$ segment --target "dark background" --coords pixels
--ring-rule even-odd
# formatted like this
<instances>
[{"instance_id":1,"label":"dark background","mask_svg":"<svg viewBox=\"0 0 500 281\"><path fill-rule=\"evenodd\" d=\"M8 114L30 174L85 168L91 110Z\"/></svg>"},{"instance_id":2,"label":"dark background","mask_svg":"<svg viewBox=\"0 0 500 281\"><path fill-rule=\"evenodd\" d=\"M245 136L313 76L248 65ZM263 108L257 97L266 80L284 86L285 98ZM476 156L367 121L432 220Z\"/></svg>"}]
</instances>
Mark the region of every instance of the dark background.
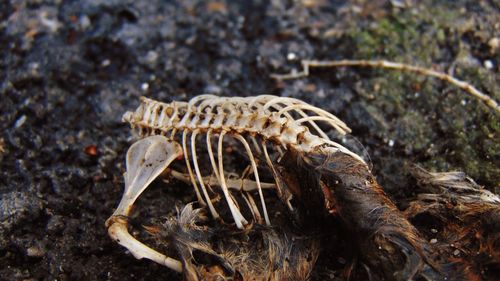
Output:
<instances>
[{"instance_id":1,"label":"dark background","mask_svg":"<svg viewBox=\"0 0 500 281\"><path fill-rule=\"evenodd\" d=\"M411 180L407 175L409 166L415 163L434 171L462 170L487 188L498 193L500 178L500 116L455 87L434 79L394 71L350 68L314 70L309 78L278 83L269 76L300 68L299 59L385 59L430 67L450 73L472 84L500 101L500 6L498 1L367 1L313 0L291 1L39 1L0 1L0 280L156 280L180 277L149 261L138 261L107 237L104 222L117 205L122 192L125 152L132 142L129 127L121 122L122 113L137 106L139 97L143 95L164 101L185 100L202 93L236 96L271 94L300 98L337 115L353 129L353 135L364 145L371 157L374 174L396 202L401 193L411 193ZM167 189L151 187L141 200L152 202L150 213L163 215L174 212L175 203L192 201L194 197L189 186L175 185Z\"/></svg>"}]
</instances>

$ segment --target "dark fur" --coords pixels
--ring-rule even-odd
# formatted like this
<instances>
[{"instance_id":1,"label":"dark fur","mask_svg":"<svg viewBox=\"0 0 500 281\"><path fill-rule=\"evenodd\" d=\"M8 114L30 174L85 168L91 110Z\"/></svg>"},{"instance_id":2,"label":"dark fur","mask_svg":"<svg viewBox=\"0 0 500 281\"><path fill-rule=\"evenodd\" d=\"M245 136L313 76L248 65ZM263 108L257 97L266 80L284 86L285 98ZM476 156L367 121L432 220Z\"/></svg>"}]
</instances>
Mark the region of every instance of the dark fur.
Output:
<instances>
[{"instance_id":1,"label":"dark fur","mask_svg":"<svg viewBox=\"0 0 500 281\"><path fill-rule=\"evenodd\" d=\"M207 219L202 209L194 209L190 203L181 212L178 217L169 219L156 234L156 236L174 247L184 265L184 275L186 280L218 280L261 281L309 280L313 268L319 254L319 241L312 237L305 237L287 226L285 222L280 224L280 228L273 228L256 225L244 230L237 229L234 225L219 224L211 225Z\"/></svg>"},{"instance_id":2,"label":"dark fur","mask_svg":"<svg viewBox=\"0 0 500 281\"><path fill-rule=\"evenodd\" d=\"M357 160L343 153L325 154L321 152L305 154L289 152L276 165L282 193L293 193L294 216L286 212L285 205L278 201L272 206L273 214L282 213L279 219L273 216L273 228L253 224L244 230L206 218L204 210L187 205L177 217L168 219L155 233L157 238L167 244L184 265L185 280L420 280L496 280L500 267L500 198L479 187L469 179L457 173L429 173L421 169L415 169L413 173L417 180L416 185L411 187L417 194L415 198L406 198L407 202L402 206L409 206L404 212L400 211L384 192L366 166ZM339 258L346 259L348 263L338 263Z\"/></svg>"},{"instance_id":3,"label":"dark fur","mask_svg":"<svg viewBox=\"0 0 500 281\"><path fill-rule=\"evenodd\" d=\"M445 265L453 280L499 280L500 272L500 198L496 195L478 185L464 174L459 172L435 173L430 173L416 166L411 172L413 177L417 180L417 197L410 199L409 207L405 210L405 214L421 232L427 240L436 239L432 249L440 258L439 262ZM432 227L433 232L429 231Z\"/></svg>"},{"instance_id":4,"label":"dark fur","mask_svg":"<svg viewBox=\"0 0 500 281\"><path fill-rule=\"evenodd\" d=\"M365 165L352 157L342 153L326 154L319 152L305 155L289 153L284 157L280 164L280 172L282 179L296 196L296 200L304 216L313 218L338 217L342 222L343 226L351 235L353 248L357 253L357 260L350 269L346 270L346 277L362 278L373 280L413 280L419 277L431 280L443 277L430 256L428 241L424 240L417 230L396 207L385 194Z\"/></svg>"}]
</instances>

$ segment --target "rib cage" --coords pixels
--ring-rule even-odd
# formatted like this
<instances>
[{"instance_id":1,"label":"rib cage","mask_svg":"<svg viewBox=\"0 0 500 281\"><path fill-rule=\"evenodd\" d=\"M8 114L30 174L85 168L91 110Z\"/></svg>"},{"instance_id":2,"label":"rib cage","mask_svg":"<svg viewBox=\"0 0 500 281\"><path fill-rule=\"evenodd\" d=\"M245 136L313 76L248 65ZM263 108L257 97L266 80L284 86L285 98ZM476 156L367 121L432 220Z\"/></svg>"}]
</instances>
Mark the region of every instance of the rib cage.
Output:
<instances>
[{"instance_id":1,"label":"rib cage","mask_svg":"<svg viewBox=\"0 0 500 281\"><path fill-rule=\"evenodd\" d=\"M170 174L182 180L187 180L193 185L199 204L207 207L213 218L221 218L214 206L209 191L213 181L202 175L197 154L197 136L204 135L212 173L216 178L215 185L220 186L231 215L237 227L241 229L248 224L229 188L238 190L256 222L271 225L263 193L263 188L275 188L283 201L290 206L291 192L282 186L272 158L283 154L283 149L301 153L315 152L327 155L331 153L341 152L365 163L361 157L329 138L326 132L332 129L342 136L351 131L346 124L330 113L297 99L267 95L252 97L220 97L212 95L199 95L186 102L177 102L165 103L142 97L140 106L134 112L125 112L123 119L139 132L142 139L133 144L127 152L127 171L125 175L125 190L119 205L112 216L106 222L110 236L116 241L127 248L138 258L148 258L181 273L182 267L180 261L164 255L146 246L128 233L126 217L128 217L136 200L153 180L166 170L173 161L183 155L188 175L170 169ZM254 181L240 177L240 184L235 184L235 180L227 177L227 173L224 169L224 138L227 134L242 145L248 157ZM263 160L275 180L274 184L260 182L259 169L264 167L256 160L256 156ZM258 191L262 215L250 192L254 190ZM213 136L218 136L215 154L212 145ZM318 125L318 121L329 127L325 131ZM250 184L243 186L245 181Z\"/></svg>"},{"instance_id":2,"label":"rib cage","mask_svg":"<svg viewBox=\"0 0 500 281\"><path fill-rule=\"evenodd\" d=\"M123 119L131 124L132 128L137 128L142 137L154 135L165 135L174 140L178 132L182 132L182 146L191 183L195 190L198 201L204 205L208 205L210 212L215 219L220 217L212 203L199 168L196 152L196 137L200 134L206 134L206 141L213 171L219 182L232 215L239 229L248 223L241 213L239 208L229 192L224 174L222 155L223 138L227 134L233 137L243 145L249 158L257 186L266 224L270 226L270 222L261 186L257 164L253 153L264 154L267 164L275 176L275 171L267 149L267 144L306 153L319 148L331 153L339 151L350 155L364 163L362 158L341 145L331 140L316 122L320 121L328 125L342 136L351 131L346 124L330 113L297 99L267 95L263 95L252 97L220 97L212 95L199 95L186 102L177 102L165 103L142 97L140 106L133 112L124 113ZM261 221L261 215L251 195L244 198L255 220ZM219 134L218 151L218 161L216 161L212 149L211 139L213 134ZM191 134L191 147L188 146L188 134ZM253 143L254 152L248 143L247 138ZM278 191L284 192L282 188L278 185ZM257 139L261 139L261 147Z\"/></svg>"},{"instance_id":3,"label":"rib cage","mask_svg":"<svg viewBox=\"0 0 500 281\"><path fill-rule=\"evenodd\" d=\"M237 134L254 136L258 135L276 144L282 145L285 149L291 147L303 152L308 152L318 147L323 146L346 153L364 162L359 156L341 145L332 141L324 131L315 122L321 121L329 125L340 134L344 135L351 131L346 124L330 113L297 99L267 95L262 95L254 97L220 97L212 95L200 95L187 102L179 102L165 103L142 97L140 107L134 112L124 113L123 120L128 122L134 127L139 129L141 136L160 134L165 135L173 131L194 130L206 131L210 130L214 133L225 131L231 134ZM302 125L307 122L315 132L311 132L308 126ZM294 118L293 113L301 118ZM305 111L316 114L312 116Z\"/></svg>"}]
</instances>

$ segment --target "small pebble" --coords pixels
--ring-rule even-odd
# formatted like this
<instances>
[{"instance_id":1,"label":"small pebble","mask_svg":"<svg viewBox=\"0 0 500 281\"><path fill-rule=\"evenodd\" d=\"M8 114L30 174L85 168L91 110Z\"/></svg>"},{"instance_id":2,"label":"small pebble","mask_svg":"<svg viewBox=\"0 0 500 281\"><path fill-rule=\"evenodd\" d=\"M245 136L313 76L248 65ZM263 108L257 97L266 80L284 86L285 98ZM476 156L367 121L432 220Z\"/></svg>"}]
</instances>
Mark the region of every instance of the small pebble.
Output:
<instances>
[{"instance_id":1,"label":"small pebble","mask_svg":"<svg viewBox=\"0 0 500 281\"><path fill-rule=\"evenodd\" d=\"M86 154L90 156L96 156L97 154L97 149L96 145L89 145L84 148L85 155Z\"/></svg>"},{"instance_id":2,"label":"small pebble","mask_svg":"<svg viewBox=\"0 0 500 281\"><path fill-rule=\"evenodd\" d=\"M295 53L290 52L290 53L287 54L287 59L290 60L295 60L297 57Z\"/></svg>"},{"instance_id":3,"label":"small pebble","mask_svg":"<svg viewBox=\"0 0 500 281\"><path fill-rule=\"evenodd\" d=\"M62 26L62 24L56 19L58 18L51 18L46 11L42 11L39 16L40 21L41 25L42 25L48 28L50 32L54 33L58 31Z\"/></svg>"},{"instance_id":4,"label":"small pebble","mask_svg":"<svg viewBox=\"0 0 500 281\"><path fill-rule=\"evenodd\" d=\"M142 85L141 83L141 88L143 91L147 91L149 88L149 84L147 83L143 83Z\"/></svg>"},{"instance_id":5,"label":"small pebble","mask_svg":"<svg viewBox=\"0 0 500 281\"><path fill-rule=\"evenodd\" d=\"M494 37L496 38L491 38L488 42L489 47L493 50L491 51L496 51L500 46L500 38Z\"/></svg>"},{"instance_id":6,"label":"small pebble","mask_svg":"<svg viewBox=\"0 0 500 281\"><path fill-rule=\"evenodd\" d=\"M438 230L433 228L431 230L430 229L431 233L435 233L433 234L438 233Z\"/></svg>"},{"instance_id":7,"label":"small pebble","mask_svg":"<svg viewBox=\"0 0 500 281\"><path fill-rule=\"evenodd\" d=\"M392 5L393 6L397 8L405 8L406 6L406 5L405 1L399 0L391 0L390 2Z\"/></svg>"},{"instance_id":8,"label":"small pebble","mask_svg":"<svg viewBox=\"0 0 500 281\"><path fill-rule=\"evenodd\" d=\"M88 16L84 15L79 18L79 24L82 30L84 30L90 27L91 26L91 22Z\"/></svg>"},{"instance_id":9,"label":"small pebble","mask_svg":"<svg viewBox=\"0 0 500 281\"><path fill-rule=\"evenodd\" d=\"M220 94L222 92L222 88L216 85L212 84L208 84L204 89L204 92L210 94Z\"/></svg>"},{"instance_id":10,"label":"small pebble","mask_svg":"<svg viewBox=\"0 0 500 281\"><path fill-rule=\"evenodd\" d=\"M433 244L437 243L438 240L434 238L430 240L430 243Z\"/></svg>"},{"instance_id":11,"label":"small pebble","mask_svg":"<svg viewBox=\"0 0 500 281\"><path fill-rule=\"evenodd\" d=\"M27 256L32 257L40 257L44 256L45 252L41 248L36 246L33 246L27 249Z\"/></svg>"},{"instance_id":12,"label":"small pebble","mask_svg":"<svg viewBox=\"0 0 500 281\"><path fill-rule=\"evenodd\" d=\"M20 128L25 122L27 118L26 115L22 115L19 119L16 120L14 127L16 128Z\"/></svg>"},{"instance_id":13,"label":"small pebble","mask_svg":"<svg viewBox=\"0 0 500 281\"><path fill-rule=\"evenodd\" d=\"M157 52L150 50L152 51L148 51L148 53L146 55L145 60L149 63L155 63L157 60L159 56Z\"/></svg>"},{"instance_id":14,"label":"small pebble","mask_svg":"<svg viewBox=\"0 0 500 281\"><path fill-rule=\"evenodd\" d=\"M29 71L33 72L31 73L35 73L39 70L40 66L40 63L36 62L32 62L28 64Z\"/></svg>"},{"instance_id":15,"label":"small pebble","mask_svg":"<svg viewBox=\"0 0 500 281\"><path fill-rule=\"evenodd\" d=\"M490 70L493 69L494 66L492 61L490 60L485 60L483 64L484 64L484 67Z\"/></svg>"},{"instance_id":16,"label":"small pebble","mask_svg":"<svg viewBox=\"0 0 500 281\"><path fill-rule=\"evenodd\" d=\"M455 256L459 256L460 252L458 249L454 251L453 254Z\"/></svg>"}]
</instances>

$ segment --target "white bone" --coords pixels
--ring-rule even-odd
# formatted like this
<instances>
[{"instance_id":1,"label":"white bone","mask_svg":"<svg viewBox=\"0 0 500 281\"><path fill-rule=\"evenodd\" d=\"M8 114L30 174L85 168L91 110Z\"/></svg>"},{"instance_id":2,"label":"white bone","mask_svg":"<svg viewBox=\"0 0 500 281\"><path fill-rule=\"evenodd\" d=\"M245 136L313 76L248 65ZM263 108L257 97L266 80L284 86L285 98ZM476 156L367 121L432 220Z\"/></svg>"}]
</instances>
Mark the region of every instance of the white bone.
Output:
<instances>
[{"instance_id":1,"label":"white bone","mask_svg":"<svg viewBox=\"0 0 500 281\"><path fill-rule=\"evenodd\" d=\"M294 98L265 95L254 97L220 97L212 95L204 95L195 97L188 102L174 102L167 104L143 98L141 105L134 113L126 113L123 118L134 126L142 128L149 133L155 133L152 129L160 129L162 134L166 133L170 128L193 131L193 130L210 128L218 134L224 129L232 135L236 133L244 135L248 134L259 135L264 139L272 139L285 149L290 146L302 152L308 152L320 146L330 146L333 142L323 130L314 121L325 121L341 134L351 132L349 128L333 114ZM173 113L166 126L162 124L161 128L156 128L152 121L152 115L162 115L158 112L153 111L156 106L168 107L173 108ZM314 132L297 142L296 134L278 134L278 126L286 126L283 130L303 131L307 127L301 123L307 122L310 127L314 128ZM201 114L213 114L202 121ZM291 112L297 113L300 117L297 121ZM266 130L262 130L265 123L271 123ZM153 119L158 120L162 116L158 116ZM348 150L342 148L343 152ZM350 155L355 155L351 151Z\"/></svg>"},{"instance_id":2,"label":"white bone","mask_svg":"<svg viewBox=\"0 0 500 281\"><path fill-rule=\"evenodd\" d=\"M131 206L140 195L154 179L160 175L167 166L179 156L182 155L182 148L175 142L169 141L166 137L158 135L145 138L138 141L129 148L126 161L127 172L125 174L125 189L118 207L113 215L128 215Z\"/></svg>"},{"instance_id":3,"label":"white bone","mask_svg":"<svg viewBox=\"0 0 500 281\"><path fill-rule=\"evenodd\" d=\"M212 167L218 181L220 182L220 177L218 171L218 167L215 161L211 141L211 137L212 129L209 129L207 132L206 136L207 148L210 160Z\"/></svg>"},{"instance_id":4,"label":"white bone","mask_svg":"<svg viewBox=\"0 0 500 281\"><path fill-rule=\"evenodd\" d=\"M243 193L242 193L244 201L246 202L250 210L255 221L256 221L261 224L262 224L262 217L255 202L253 198L249 193L245 192Z\"/></svg>"},{"instance_id":5,"label":"white bone","mask_svg":"<svg viewBox=\"0 0 500 281\"><path fill-rule=\"evenodd\" d=\"M250 192L258 190L258 187L256 182L252 180L244 178L227 176L226 179L226 186L230 189L238 191L243 191ZM175 170L171 170L170 175L174 178L188 184L190 183L189 175ZM204 176L203 179L204 184L208 186L221 186L220 180L213 176ZM276 183L261 182L261 189L271 190L276 188ZM230 175L230 173L225 173Z\"/></svg>"},{"instance_id":6,"label":"white bone","mask_svg":"<svg viewBox=\"0 0 500 281\"><path fill-rule=\"evenodd\" d=\"M151 109L152 114L151 115L151 119L149 123L153 125L152 126L156 128L159 127L157 123L157 121L159 117L158 112L158 108L159 108L161 104L160 103L156 103Z\"/></svg>"},{"instance_id":7,"label":"white bone","mask_svg":"<svg viewBox=\"0 0 500 281\"><path fill-rule=\"evenodd\" d=\"M279 177L267 150L268 143L282 158L286 150L292 148L300 152L309 152L316 149L332 152L341 151L363 161L358 155L330 139L326 133L319 127L316 121L325 122L341 134L351 132L349 128L333 114L294 98L279 97L270 95L263 95L255 97L220 97L212 95L200 95L187 102L162 103L146 98L141 98L141 104L135 112L127 112L122 118L134 127L141 129L144 135L157 134L158 129L162 135L170 132L170 138L159 136L148 137L132 145L127 154L127 172L125 176L125 191L117 209L106 223L110 236L128 249L136 258L147 258L171 268L179 272L183 270L180 262L155 251L137 240L128 233L126 217L135 201L153 180L161 174L172 161L184 154L188 175L172 171L173 176L189 182L193 185L199 203L203 205L207 204L213 217L219 216L210 199L207 187L220 186L237 227L242 229L248 222L241 213L238 203L229 189L243 192L243 198L257 221L262 221L262 216L252 195L247 192L258 191L266 224L270 225L269 218L262 189L277 188L291 210L288 191L280 186ZM255 180L226 177L223 164L223 138L227 134L242 142L249 157ZM202 177L196 152L196 136L206 132L207 149L215 177ZM272 172L276 183L261 183L258 168L247 138L250 138L258 154L264 153L266 161ZM211 134L219 134L216 162L211 141ZM173 141L178 132L182 131L181 145ZM262 150L255 139L262 140ZM190 148L187 138L192 132ZM198 183L202 190L203 198L198 187ZM195 176L191 165L191 160L194 166ZM192 157L188 156L191 148Z\"/></svg>"},{"instance_id":8,"label":"white bone","mask_svg":"<svg viewBox=\"0 0 500 281\"><path fill-rule=\"evenodd\" d=\"M284 108L279 111L278 114L282 114L285 112L296 109L302 109L309 110L321 116L325 116L330 118L331 120L329 123L338 131L343 135L351 131L350 128L348 128L346 124L337 118L337 117L330 113L321 109L308 104L294 104L296 105L291 105Z\"/></svg>"},{"instance_id":9,"label":"white bone","mask_svg":"<svg viewBox=\"0 0 500 281\"><path fill-rule=\"evenodd\" d=\"M151 136L138 141L128 149L126 163L127 171L125 174L125 190L119 205L113 214L106 222L110 237L126 248L138 259L146 258L168 267L178 272L182 272L182 266L181 262L166 256L150 248L134 238L128 231L127 226L127 221L123 218L128 216L132 206L138 197L149 185L154 179L158 177L169 164L182 154L182 150L176 142L169 141L165 136Z\"/></svg>"},{"instance_id":10,"label":"white bone","mask_svg":"<svg viewBox=\"0 0 500 281\"><path fill-rule=\"evenodd\" d=\"M330 140L330 139L326 133L313 121L312 120L308 120L308 122L318 133L322 138ZM299 114L304 118L309 116L303 111L299 108L294 110L299 113ZM286 112L283 112L287 115L285 116L289 116L290 115Z\"/></svg>"},{"instance_id":11,"label":"white bone","mask_svg":"<svg viewBox=\"0 0 500 281\"><path fill-rule=\"evenodd\" d=\"M259 145L255 137L254 136L250 136L250 138L254 147L256 152L257 152L258 155L262 154L262 150L261 150Z\"/></svg>"},{"instance_id":12,"label":"white bone","mask_svg":"<svg viewBox=\"0 0 500 281\"><path fill-rule=\"evenodd\" d=\"M190 176L191 184L193 185L197 198L198 202L203 206L205 206L205 203L202 198L192 170L189 158L189 155L187 145L187 135L188 131L186 128L183 132L182 139L182 146L183 148L185 161L189 176Z\"/></svg>"},{"instance_id":13,"label":"white bone","mask_svg":"<svg viewBox=\"0 0 500 281\"><path fill-rule=\"evenodd\" d=\"M249 107L256 106L256 102L258 106L263 110L267 110L267 108L271 107L279 112L283 107L277 104L279 101L276 96L270 95L260 95L250 100ZM326 139L330 139L324 131L313 121L307 122L316 130L321 137ZM281 103L285 104L285 106L291 105L292 103L288 101L291 98L281 98ZM309 116L303 111L299 108L294 110L303 117ZM282 112L286 117L292 120L295 119L287 112ZM300 100L292 100L296 103ZM304 104L304 102L300 101L300 104ZM286 100L287 102L282 103ZM268 105L268 107L264 106Z\"/></svg>"},{"instance_id":14,"label":"white bone","mask_svg":"<svg viewBox=\"0 0 500 281\"><path fill-rule=\"evenodd\" d=\"M356 159L366 164L366 162L357 154L351 151L345 147L335 142L331 141L330 141L325 142L329 144L333 147L326 147L325 150L333 150L333 152L336 152L335 148L340 151L351 156Z\"/></svg>"},{"instance_id":15,"label":"white bone","mask_svg":"<svg viewBox=\"0 0 500 281\"><path fill-rule=\"evenodd\" d=\"M198 102L202 102L207 100L211 100L215 97L217 96L209 94L205 94L203 95L199 95L191 99L188 104L188 108L195 107Z\"/></svg>"},{"instance_id":16,"label":"white bone","mask_svg":"<svg viewBox=\"0 0 500 281\"><path fill-rule=\"evenodd\" d=\"M259 175L257 167L253 154L247 141L240 135L238 134L234 136L242 143L245 148L250 160L250 162L252 166L255 179L257 183L258 188L259 196L260 197L263 210L265 219L267 225L270 225L269 217L267 211L267 209L262 191L262 186L261 188L260 182Z\"/></svg>"},{"instance_id":17,"label":"white bone","mask_svg":"<svg viewBox=\"0 0 500 281\"><path fill-rule=\"evenodd\" d=\"M169 139L172 140L174 139L177 132L177 129L176 128L172 128L171 134Z\"/></svg>"},{"instance_id":18,"label":"white bone","mask_svg":"<svg viewBox=\"0 0 500 281\"><path fill-rule=\"evenodd\" d=\"M133 255L137 259L147 258L157 263L165 266L177 272L182 272L182 263L177 260L164 255L152 249L139 241L129 234L126 223L115 222L109 226L108 231L109 235L118 243L128 249Z\"/></svg>"},{"instance_id":19,"label":"white bone","mask_svg":"<svg viewBox=\"0 0 500 281\"><path fill-rule=\"evenodd\" d=\"M199 130L195 130L192 134L191 139L191 146L192 158L196 174L204 196L206 200L206 202L209 208L210 212L214 218L219 218L219 216L214 207L209 196L205 186L204 181L201 174L198 163L196 151L196 135L198 134Z\"/></svg>"},{"instance_id":20,"label":"white bone","mask_svg":"<svg viewBox=\"0 0 500 281\"><path fill-rule=\"evenodd\" d=\"M227 131L222 131L219 136L218 151L218 157L219 171L221 186L225 197L230 209L232 215L238 228L243 230L243 225L249 224L247 223L249 222L245 219L236 206L234 201L230 196L228 188L225 179L223 165L223 157L222 153L223 149L223 138Z\"/></svg>"},{"instance_id":21,"label":"white bone","mask_svg":"<svg viewBox=\"0 0 500 281\"><path fill-rule=\"evenodd\" d=\"M264 153L266 161L273 174L273 178L277 179L279 178L278 173L271 160L269 155L265 141L262 141L262 149ZM284 189L281 185L279 181L280 180L275 180L275 182L278 192L283 193L284 193ZM286 203L290 210L293 211L293 208L291 204L291 202L292 198L290 194L290 198L286 198Z\"/></svg>"},{"instance_id":22,"label":"white bone","mask_svg":"<svg viewBox=\"0 0 500 281\"><path fill-rule=\"evenodd\" d=\"M144 115L143 119L145 122L149 122L150 121L151 113L151 108L157 103L153 102L150 102L152 103L147 103L145 108L144 109Z\"/></svg>"},{"instance_id":23,"label":"white bone","mask_svg":"<svg viewBox=\"0 0 500 281\"><path fill-rule=\"evenodd\" d=\"M279 112L283 107L277 104L278 102L277 97L272 95L260 95L250 100L249 107L255 106L255 103L257 103L258 107L262 108L262 110L268 110L263 108L269 103L269 107L271 107ZM326 139L330 139L326 133L313 121L307 121L318 133L321 137ZM295 110L299 115L303 117L309 116L303 111L299 108L295 109ZM282 114L289 119L294 120L291 114L285 111ZM286 106L291 105L291 102L282 102ZM300 101L300 104L304 104L304 102ZM288 100L290 98L284 98ZM294 100L297 101L299 100Z\"/></svg>"},{"instance_id":24,"label":"white bone","mask_svg":"<svg viewBox=\"0 0 500 281\"><path fill-rule=\"evenodd\" d=\"M165 118L168 118L167 110L172 109L168 106L163 106L162 110L158 119L157 126L161 128L162 127L164 127L166 123L165 122Z\"/></svg>"},{"instance_id":25,"label":"white bone","mask_svg":"<svg viewBox=\"0 0 500 281\"><path fill-rule=\"evenodd\" d=\"M174 121L178 118L179 112L179 104L177 102L173 102L172 104L173 110L172 116L170 118L167 124L168 127L172 127L174 123Z\"/></svg>"}]
</instances>

